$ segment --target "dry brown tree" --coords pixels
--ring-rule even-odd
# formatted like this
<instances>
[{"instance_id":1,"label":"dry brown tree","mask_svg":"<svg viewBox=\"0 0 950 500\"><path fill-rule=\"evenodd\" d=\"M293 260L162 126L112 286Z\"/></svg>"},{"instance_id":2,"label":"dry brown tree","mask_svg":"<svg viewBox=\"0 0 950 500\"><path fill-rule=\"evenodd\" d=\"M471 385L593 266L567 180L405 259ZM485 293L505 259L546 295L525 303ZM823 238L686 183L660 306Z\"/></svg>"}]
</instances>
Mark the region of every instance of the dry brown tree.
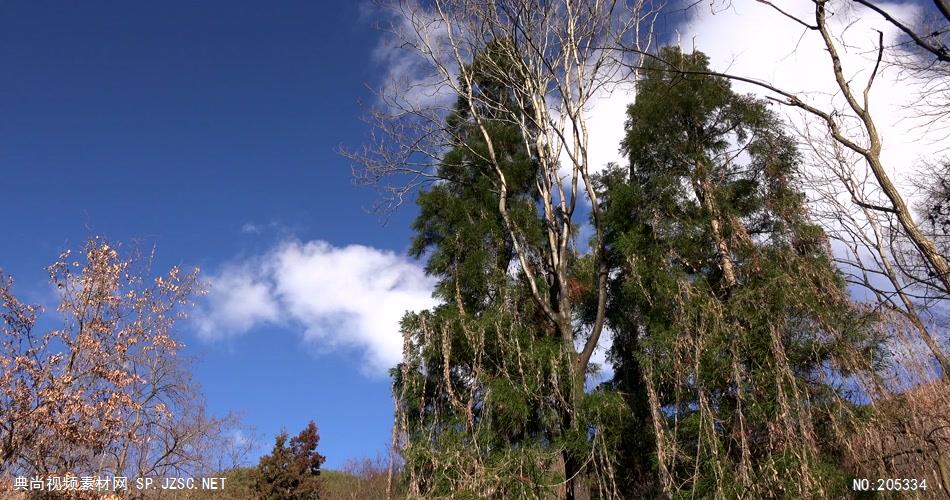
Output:
<instances>
[{"instance_id":1,"label":"dry brown tree","mask_svg":"<svg viewBox=\"0 0 950 500\"><path fill-rule=\"evenodd\" d=\"M916 18L904 19L895 11L894 6L878 0L851 0L868 9L898 30L903 37L890 47L900 49L889 62L899 68L901 79L916 96L911 104L915 115L914 120L918 126L931 132L939 132L939 140L945 141L949 137L948 108L950 104L950 88L947 83L950 73L950 4L945 0L933 0L917 5L919 9Z\"/></svg>"},{"instance_id":2,"label":"dry brown tree","mask_svg":"<svg viewBox=\"0 0 950 500\"><path fill-rule=\"evenodd\" d=\"M741 80L758 85L780 96L778 100L790 106L802 109L825 125L830 136L840 147L862 159L869 171L868 181L873 183L881 198L882 204L866 203L856 198L852 200L857 206L894 217L897 228L903 233L929 271L928 276L919 278L945 297L950 291L950 266L947 256L941 254L933 240L924 233L915 217L907 195L900 190L893 176L893 168L888 168L882 159L883 140L879 131L879 124L872 111L871 92L888 48L884 43L883 33L879 32L875 58L870 61L871 66L866 68L845 68L840 55L843 44L831 27L829 21L830 10L836 8L843 12L844 5L826 0L813 0L814 14L811 18L796 17L764 0L757 0L775 8L777 12L820 36L829 57L829 65L839 94L844 102L841 107L821 108L802 97L770 83L746 78ZM941 77L938 82L945 92L950 81ZM867 74L859 80L856 75L862 71Z\"/></svg>"},{"instance_id":3,"label":"dry brown tree","mask_svg":"<svg viewBox=\"0 0 950 500\"><path fill-rule=\"evenodd\" d=\"M813 210L817 218L826 222L829 234L835 240L835 259L850 284L863 296L860 300L871 304L879 310L894 315L894 320L905 325L901 341L911 345L919 338L929 350L919 359L906 359L916 364L914 370L921 380L926 380L933 376L926 360L932 356L945 374L950 372L950 364L939 336L940 326L927 309L940 299L907 273L909 255L907 242L890 212L873 209L882 202L880 191L859 159L850 154L837 142L803 129L801 136L818 167L809 174L808 183L814 196Z\"/></svg>"},{"instance_id":4,"label":"dry brown tree","mask_svg":"<svg viewBox=\"0 0 950 500\"><path fill-rule=\"evenodd\" d=\"M946 27L923 36L893 17L874 2L856 0L859 4L884 17L907 35L923 53L906 54L902 44L885 46L883 35L878 31L876 54L867 67L846 68L839 54L846 43L832 32L828 18L830 10L836 7L843 15L869 15L868 11L847 10L848 5L814 0L814 20L793 18L808 30L819 33L830 58L830 68L844 105L836 109L819 109L790 93L781 93L786 103L804 110L825 124L825 135L802 129L805 141L819 165L815 185L830 228L846 249L841 259L842 268L852 276L851 282L869 293L877 305L902 316L925 344L938 363L945 377L950 371L950 363L939 335L941 329L928 311L929 307L943 305L950 294L950 270L947 252L938 245L938 237L916 214L909 190L899 187L904 179L895 176L899 169L897 165L886 165L881 155L885 146L879 128L881 123L872 112L871 92L882 64L897 64L912 72L911 78L926 88L925 94L946 95L950 90L950 68L943 33ZM927 118L928 125L945 125L948 117L943 109L934 114L931 100L921 98L910 111ZM944 13L942 0L936 0L935 5Z\"/></svg>"},{"instance_id":5,"label":"dry brown tree","mask_svg":"<svg viewBox=\"0 0 950 500\"><path fill-rule=\"evenodd\" d=\"M174 332L175 323L184 317L186 307L201 288L196 270L187 274L174 267L166 274L149 279L146 259L121 259L116 249L98 238L89 242L78 260L65 251L49 269L50 282L59 295L58 318L43 319L59 326L38 330L40 308L20 302L12 293L12 278L3 278L0 288L0 475L88 475L133 477L208 472L220 465L212 462L227 450L229 426L235 423L233 418L217 419L206 417L197 387L191 382L180 354L181 343Z\"/></svg>"}]
</instances>

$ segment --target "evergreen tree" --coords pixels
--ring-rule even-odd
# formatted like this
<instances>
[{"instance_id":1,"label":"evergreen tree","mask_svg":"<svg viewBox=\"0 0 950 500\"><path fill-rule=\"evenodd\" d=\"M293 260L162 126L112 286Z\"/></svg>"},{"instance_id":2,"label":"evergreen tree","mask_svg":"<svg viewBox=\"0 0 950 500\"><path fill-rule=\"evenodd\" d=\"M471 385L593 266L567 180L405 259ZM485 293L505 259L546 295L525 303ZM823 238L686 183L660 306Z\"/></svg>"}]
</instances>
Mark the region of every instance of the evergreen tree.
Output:
<instances>
[{"instance_id":1,"label":"evergreen tree","mask_svg":"<svg viewBox=\"0 0 950 500\"><path fill-rule=\"evenodd\" d=\"M842 277L833 264L823 231L810 220L796 182L801 160L781 121L759 99L734 93L726 79L708 75L708 60L702 53L684 54L669 46L645 67L634 105L630 105L623 148L630 160L629 169L614 168L599 179L607 216L607 237L615 268L609 317L615 333L612 357L616 367L615 385L625 396L642 435L653 434L630 445L637 453L645 442L655 445L657 479L666 493L724 497L821 495L845 486L835 446L842 429L828 424L840 413L855 411L837 388L852 368L872 366L879 357L879 339L868 326L872 318L851 306ZM649 464L628 453L624 463L640 475Z\"/></svg>"},{"instance_id":2,"label":"evergreen tree","mask_svg":"<svg viewBox=\"0 0 950 500\"><path fill-rule=\"evenodd\" d=\"M276 437L274 447L270 455L263 456L259 462L254 488L261 499L270 500L310 500L319 498L321 489L320 468L326 458L316 451L319 435L315 423L311 420L307 427L288 441L288 435L285 430Z\"/></svg>"},{"instance_id":3,"label":"evergreen tree","mask_svg":"<svg viewBox=\"0 0 950 500\"><path fill-rule=\"evenodd\" d=\"M402 324L406 344L404 362L393 371L397 408L396 426L404 441L400 444L411 495L525 498L546 497L563 486L571 461L580 462L592 454L588 423L613 409L619 414L623 408L620 400L599 395L583 399L580 406L572 399L574 347L566 348L558 325L545 316L531 296L528 279L518 266L515 246L499 212L498 178L487 158L488 143L471 121L466 100L460 100L448 122L457 140L438 166L438 176L446 181L419 194L412 255L427 258L427 271L439 278L435 293L444 303L433 310L407 316ZM526 111L510 86L500 84L490 71L477 71L485 58L492 58L491 68L503 67L511 52L498 40L473 61L480 100L496 104L482 116L488 116L491 145L506 178L508 213L522 235L522 249L541 269L552 267L545 254L545 223L538 210L536 155L514 124ZM552 301L560 299L552 273L538 278L538 287L547 287ZM606 464L598 454L589 471ZM578 289L586 278L578 274Z\"/></svg>"}]
</instances>

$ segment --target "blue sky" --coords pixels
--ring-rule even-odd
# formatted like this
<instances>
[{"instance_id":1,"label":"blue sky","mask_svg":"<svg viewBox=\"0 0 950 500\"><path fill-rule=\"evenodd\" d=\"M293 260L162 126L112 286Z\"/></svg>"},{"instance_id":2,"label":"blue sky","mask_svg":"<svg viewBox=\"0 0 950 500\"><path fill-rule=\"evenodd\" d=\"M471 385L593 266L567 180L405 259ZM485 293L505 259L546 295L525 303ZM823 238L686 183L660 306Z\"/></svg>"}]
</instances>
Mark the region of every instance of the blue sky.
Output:
<instances>
[{"instance_id":1,"label":"blue sky","mask_svg":"<svg viewBox=\"0 0 950 500\"><path fill-rule=\"evenodd\" d=\"M173 265L200 266L210 278L284 242L325 241L334 248L358 243L403 255L410 236L411 208L396 214L385 224L365 211L375 198L374 191L352 186L350 164L335 151L342 144L358 144L367 136L360 101L370 99L365 84L378 81L371 55L379 36L355 3L285 2L253 3L209 2L4 2L0 7L0 187L5 210L0 248L0 268L17 279L16 292L32 302L51 303L44 270L64 248L77 248L92 234L158 251L157 269ZM359 346L322 347L320 341L304 341L304 326L292 321L257 325L250 331L211 340L201 337L193 322L181 328L190 353L201 356L194 369L212 412L242 411L246 422L257 427L268 447L282 426L295 432L313 418L321 429L321 448L331 466L383 450L389 440L391 408L388 379L363 370L365 359Z\"/></svg>"}]
</instances>

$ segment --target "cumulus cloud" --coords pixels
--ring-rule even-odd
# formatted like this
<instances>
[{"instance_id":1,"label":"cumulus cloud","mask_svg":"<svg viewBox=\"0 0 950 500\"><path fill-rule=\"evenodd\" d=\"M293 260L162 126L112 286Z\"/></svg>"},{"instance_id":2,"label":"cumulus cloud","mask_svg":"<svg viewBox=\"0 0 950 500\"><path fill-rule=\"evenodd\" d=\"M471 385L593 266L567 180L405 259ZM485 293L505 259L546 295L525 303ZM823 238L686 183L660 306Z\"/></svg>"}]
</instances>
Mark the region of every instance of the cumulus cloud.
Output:
<instances>
[{"instance_id":1,"label":"cumulus cloud","mask_svg":"<svg viewBox=\"0 0 950 500\"><path fill-rule=\"evenodd\" d=\"M280 307L272 292L272 286L259 272L249 264L229 266L210 280L211 290L207 296L201 314L195 317L199 333L205 338L220 338L239 333L243 333L258 325L277 322L280 317Z\"/></svg>"},{"instance_id":2,"label":"cumulus cloud","mask_svg":"<svg viewBox=\"0 0 950 500\"><path fill-rule=\"evenodd\" d=\"M211 289L195 320L200 337L211 340L236 336L265 325L276 325L282 328L299 329L305 339L322 350L355 349L362 353L364 374L379 375L400 361L403 347L398 323L406 312L421 310L436 305L431 295L434 282L419 265L392 252L359 245L336 247L324 241L287 241L261 256L228 266L211 278Z\"/></svg>"}]
</instances>

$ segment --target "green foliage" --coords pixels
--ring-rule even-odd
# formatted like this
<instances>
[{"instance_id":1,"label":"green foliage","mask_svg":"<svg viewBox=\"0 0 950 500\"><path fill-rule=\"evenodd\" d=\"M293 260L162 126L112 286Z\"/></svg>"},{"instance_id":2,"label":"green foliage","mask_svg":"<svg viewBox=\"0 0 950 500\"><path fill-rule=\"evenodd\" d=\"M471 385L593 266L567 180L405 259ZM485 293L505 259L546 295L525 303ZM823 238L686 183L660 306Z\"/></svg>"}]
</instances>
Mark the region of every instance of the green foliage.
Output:
<instances>
[{"instance_id":1,"label":"green foliage","mask_svg":"<svg viewBox=\"0 0 950 500\"><path fill-rule=\"evenodd\" d=\"M406 345L404 362L392 372L397 403L396 425L405 433L401 451L409 494L424 496L532 498L546 497L565 480L564 460L582 462L592 455L592 448L604 426L596 419L618 413L601 408L602 399L581 402L586 409L574 408L571 366L575 352L566 348L558 328L533 301L526 276L520 269L513 239L499 211L499 178L488 158L486 139L470 119L467 102L460 101L448 121L459 141L441 160L436 174L445 181L418 195L420 212L414 224L415 234L411 254L426 258L426 271L439 278L435 294L445 302L432 310L405 316L402 327ZM539 213L535 154L511 119L529 111L518 107L509 87L499 83L488 70L479 73L478 68L508 67L503 42L496 42L475 60L477 91L510 112L504 117L497 109L484 113L491 118L485 125L507 186L507 211L513 224L518 227L525 257L545 269L546 225ZM579 257L571 263L577 289L563 291L584 304L585 283L594 282L595 272L587 258ZM538 287L553 287L543 275L538 277ZM592 307L580 305L579 316ZM485 58L492 58L494 64L484 65Z\"/></svg>"},{"instance_id":2,"label":"green foliage","mask_svg":"<svg viewBox=\"0 0 950 500\"><path fill-rule=\"evenodd\" d=\"M544 338L538 330L523 327L524 321L508 312L488 311L475 318L462 318L454 306L443 306L433 311L407 317L403 328L416 348L395 374L395 386L410 439L402 454L408 471L416 471L428 495L459 495L467 491L477 499L489 488L515 497L536 496L528 491L540 484L554 483L549 466L560 446L552 442L561 423L557 387L567 383L561 360L561 343L555 338ZM489 486L475 481L476 475L495 483Z\"/></svg>"},{"instance_id":3,"label":"green foliage","mask_svg":"<svg viewBox=\"0 0 950 500\"><path fill-rule=\"evenodd\" d=\"M652 385L658 397L651 403L663 419L661 445L668 449L693 451L657 457L669 471L669 488L696 496L734 496L749 487L775 492L795 490L782 482L807 479L822 485L840 479L826 463L834 455L832 430L815 425L834 405L845 404L833 381L857 366L874 368L881 340L867 328L873 319L851 307L842 279L830 258L822 230L809 220L801 192L795 187L800 157L778 118L759 99L733 93L727 80L706 74L708 61L702 53L682 54L677 47L662 48L658 60L648 63L634 103L630 108L623 148L630 158L630 169L611 169L599 179L606 215L606 232L617 273L612 285L611 324L616 332L612 358L618 370L614 382L629 398L634 417L646 418L644 384Z\"/></svg>"},{"instance_id":4,"label":"green foliage","mask_svg":"<svg viewBox=\"0 0 950 500\"><path fill-rule=\"evenodd\" d=\"M629 116L623 148L630 158L630 168L612 168L595 180L603 207L604 238L611 268L607 319L615 338L610 354L615 370L613 379L577 397L571 368L576 354L531 296L528 279L518 265L515 244L498 210L500 186L481 131L475 131L466 102L460 101L449 123L459 142L445 155L436 172L444 181L419 194L412 255L427 258L427 271L438 278L439 307L404 317L405 358L393 372L397 431L405 467L399 484L410 496L548 498L566 479L566 470L579 465L594 494L603 497L676 497L802 496L810 487L824 496L840 493L846 475L839 441L862 412L843 394L842 383L853 371L872 372L881 360L880 338L872 326L877 318L853 307L820 227L810 220L798 180L801 157L779 118L760 100L734 93L726 80L708 74L706 56L665 47L647 67ZM523 256L543 269L546 240L534 180L538 174L530 144L511 123L520 112L510 88L479 72L475 90L497 104L484 122L507 183L511 218L523 232ZM569 281L562 291L541 275L536 286L548 286L552 298L567 296L577 326L592 322L596 311L594 283L599 271L591 255L569 255ZM510 53L500 41L475 59L473 67ZM485 67L507 67L501 59Z\"/></svg>"}]
</instances>

